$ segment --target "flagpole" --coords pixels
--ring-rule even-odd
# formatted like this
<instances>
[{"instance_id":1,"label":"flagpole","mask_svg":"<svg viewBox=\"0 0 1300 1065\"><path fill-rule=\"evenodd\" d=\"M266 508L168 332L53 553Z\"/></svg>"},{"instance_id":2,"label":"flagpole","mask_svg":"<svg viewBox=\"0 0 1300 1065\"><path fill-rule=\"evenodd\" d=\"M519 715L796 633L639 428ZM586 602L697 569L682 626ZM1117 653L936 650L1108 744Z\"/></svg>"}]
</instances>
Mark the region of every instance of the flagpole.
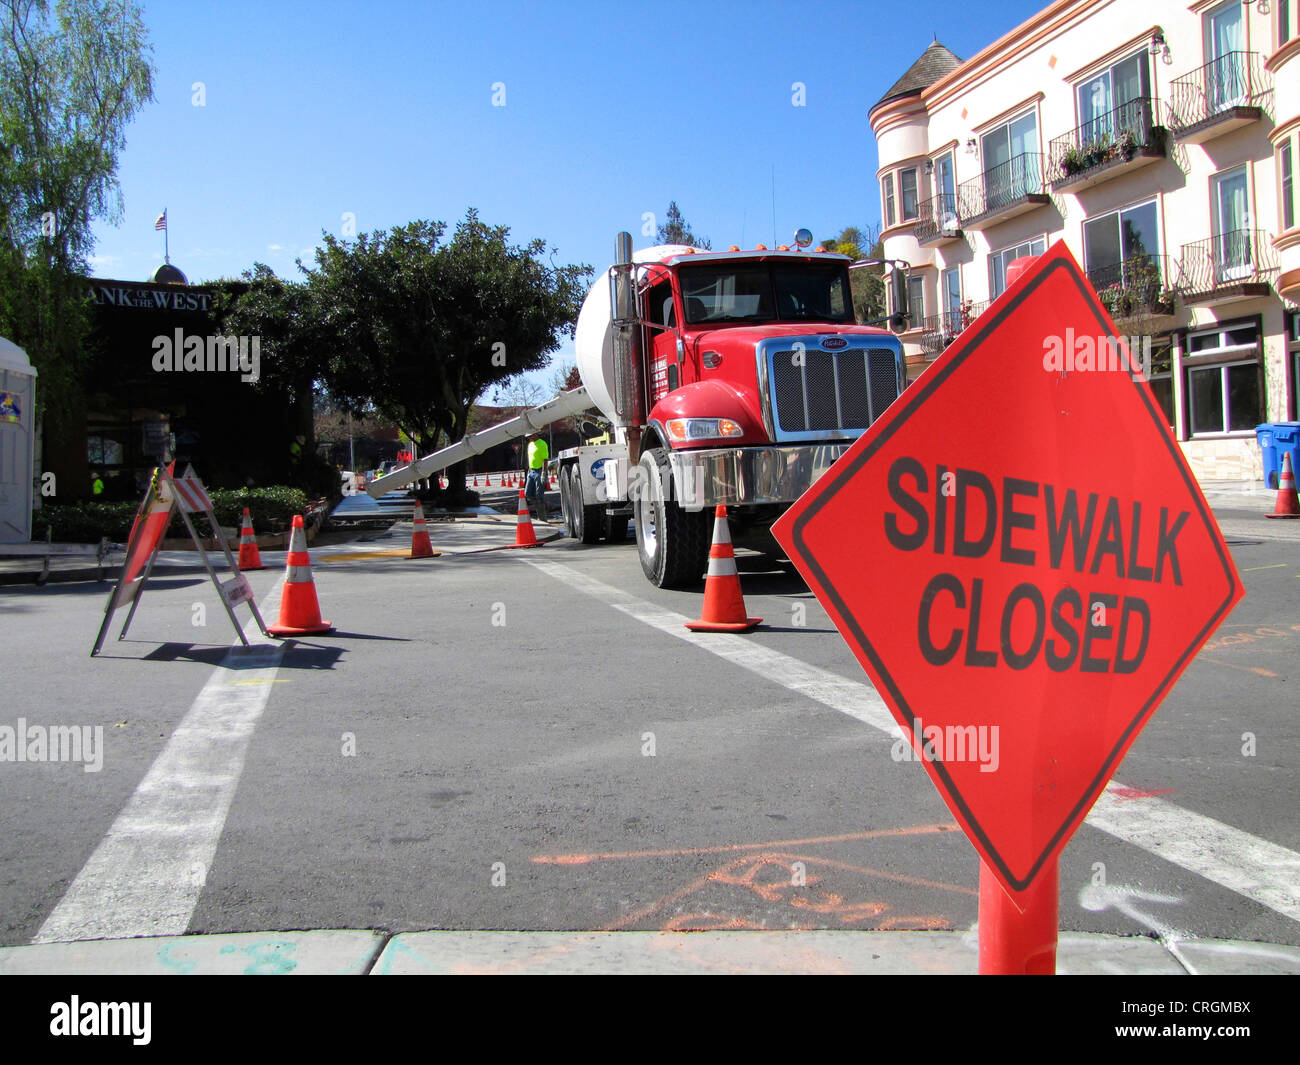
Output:
<instances>
[{"instance_id":1,"label":"flagpole","mask_svg":"<svg viewBox=\"0 0 1300 1065\"><path fill-rule=\"evenodd\" d=\"M169 221L167 217L167 209L165 206L164 213L164 227L165 249L165 262L170 265L169 246Z\"/></svg>"}]
</instances>

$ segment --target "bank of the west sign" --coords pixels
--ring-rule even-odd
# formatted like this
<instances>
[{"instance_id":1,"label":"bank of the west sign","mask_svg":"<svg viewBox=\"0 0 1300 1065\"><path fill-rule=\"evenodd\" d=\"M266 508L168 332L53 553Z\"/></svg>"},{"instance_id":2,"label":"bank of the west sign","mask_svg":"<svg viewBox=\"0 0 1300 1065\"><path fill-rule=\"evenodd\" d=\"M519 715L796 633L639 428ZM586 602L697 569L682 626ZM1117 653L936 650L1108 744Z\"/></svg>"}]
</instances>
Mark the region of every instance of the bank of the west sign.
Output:
<instances>
[{"instance_id":1,"label":"bank of the west sign","mask_svg":"<svg viewBox=\"0 0 1300 1065\"><path fill-rule=\"evenodd\" d=\"M211 295L207 292L186 288L166 289L111 283L94 282L90 285L89 294L96 304L146 310L209 311Z\"/></svg>"}]
</instances>

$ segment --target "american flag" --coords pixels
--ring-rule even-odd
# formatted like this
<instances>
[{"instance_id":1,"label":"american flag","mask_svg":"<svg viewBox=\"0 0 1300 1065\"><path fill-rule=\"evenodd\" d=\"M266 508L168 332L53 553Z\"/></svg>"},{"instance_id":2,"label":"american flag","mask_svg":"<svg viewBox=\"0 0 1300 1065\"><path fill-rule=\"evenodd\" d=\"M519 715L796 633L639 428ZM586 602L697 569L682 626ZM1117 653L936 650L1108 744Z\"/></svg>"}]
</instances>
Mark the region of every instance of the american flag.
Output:
<instances>
[{"instance_id":1,"label":"american flag","mask_svg":"<svg viewBox=\"0 0 1300 1065\"><path fill-rule=\"evenodd\" d=\"M155 222L155 230L166 231L167 229L167 213L165 208L163 213L158 216Z\"/></svg>"}]
</instances>

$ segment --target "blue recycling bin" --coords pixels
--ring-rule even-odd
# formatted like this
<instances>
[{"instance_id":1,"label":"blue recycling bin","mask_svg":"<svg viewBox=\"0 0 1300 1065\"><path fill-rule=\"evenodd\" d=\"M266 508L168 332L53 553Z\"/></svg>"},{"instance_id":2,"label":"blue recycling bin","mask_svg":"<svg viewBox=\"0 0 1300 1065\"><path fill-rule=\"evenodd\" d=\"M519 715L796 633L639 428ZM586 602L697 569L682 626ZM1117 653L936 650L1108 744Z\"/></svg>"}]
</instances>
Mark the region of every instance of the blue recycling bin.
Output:
<instances>
[{"instance_id":1,"label":"blue recycling bin","mask_svg":"<svg viewBox=\"0 0 1300 1065\"><path fill-rule=\"evenodd\" d=\"M1293 475L1300 470L1300 421L1262 423L1256 427L1257 439L1262 453L1265 484L1272 489L1278 489L1283 453L1290 452Z\"/></svg>"}]
</instances>

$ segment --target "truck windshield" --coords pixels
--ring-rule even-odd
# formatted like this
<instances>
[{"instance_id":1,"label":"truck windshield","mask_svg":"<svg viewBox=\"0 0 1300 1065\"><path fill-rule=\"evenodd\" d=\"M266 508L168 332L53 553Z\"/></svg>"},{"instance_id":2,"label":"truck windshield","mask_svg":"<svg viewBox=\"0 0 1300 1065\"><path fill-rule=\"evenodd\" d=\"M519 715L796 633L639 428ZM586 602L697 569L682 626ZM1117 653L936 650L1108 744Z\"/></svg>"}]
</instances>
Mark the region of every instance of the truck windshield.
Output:
<instances>
[{"instance_id":1,"label":"truck windshield","mask_svg":"<svg viewBox=\"0 0 1300 1065\"><path fill-rule=\"evenodd\" d=\"M702 265L682 268L680 278L686 321L692 324L749 321L811 320L841 323L853 322L852 303L844 270L840 264L768 262L731 265Z\"/></svg>"}]
</instances>

